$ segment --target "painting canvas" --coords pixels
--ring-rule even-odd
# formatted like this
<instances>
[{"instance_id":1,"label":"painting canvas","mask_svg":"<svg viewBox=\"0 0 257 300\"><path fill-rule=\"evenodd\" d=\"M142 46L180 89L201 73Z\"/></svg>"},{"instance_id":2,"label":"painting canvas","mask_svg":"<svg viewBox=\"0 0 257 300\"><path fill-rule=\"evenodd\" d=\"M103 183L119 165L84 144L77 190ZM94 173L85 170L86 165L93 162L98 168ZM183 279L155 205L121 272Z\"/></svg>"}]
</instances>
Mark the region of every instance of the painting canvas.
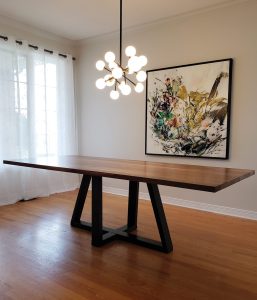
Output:
<instances>
[{"instance_id":1,"label":"painting canvas","mask_svg":"<svg viewBox=\"0 0 257 300\"><path fill-rule=\"evenodd\" d=\"M225 60L211 61L194 64L147 71L146 114L146 129L145 152L147 154L167 155L189 157L216 158L227 159L229 155L229 135L231 92L232 59L223 59Z\"/></svg>"}]
</instances>

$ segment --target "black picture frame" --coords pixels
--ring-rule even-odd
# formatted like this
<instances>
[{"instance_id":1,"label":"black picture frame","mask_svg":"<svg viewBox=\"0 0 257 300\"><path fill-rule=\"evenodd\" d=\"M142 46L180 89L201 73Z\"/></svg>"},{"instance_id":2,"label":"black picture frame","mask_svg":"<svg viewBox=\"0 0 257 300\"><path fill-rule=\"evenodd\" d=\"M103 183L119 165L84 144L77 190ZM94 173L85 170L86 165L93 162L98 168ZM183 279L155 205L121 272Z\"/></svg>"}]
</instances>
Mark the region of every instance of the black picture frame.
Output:
<instances>
[{"instance_id":1,"label":"black picture frame","mask_svg":"<svg viewBox=\"0 0 257 300\"><path fill-rule=\"evenodd\" d=\"M145 155L155 155L198 158L223 159L229 159L231 101L232 78L233 58L221 59L171 67L149 70L147 71L146 94L145 131Z\"/></svg>"}]
</instances>

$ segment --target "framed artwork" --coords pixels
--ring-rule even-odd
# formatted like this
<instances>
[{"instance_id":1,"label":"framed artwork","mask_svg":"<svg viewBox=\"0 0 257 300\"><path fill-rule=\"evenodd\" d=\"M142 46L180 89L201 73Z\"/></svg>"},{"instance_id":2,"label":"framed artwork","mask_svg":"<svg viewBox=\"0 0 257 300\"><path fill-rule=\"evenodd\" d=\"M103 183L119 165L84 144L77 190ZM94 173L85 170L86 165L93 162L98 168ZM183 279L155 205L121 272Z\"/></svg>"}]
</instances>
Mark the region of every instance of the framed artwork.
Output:
<instances>
[{"instance_id":1,"label":"framed artwork","mask_svg":"<svg viewBox=\"0 0 257 300\"><path fill-rule=\"evenodd\" d=\"M232 68L233 59L219 60L152 70L147 71L146 110L145 143L145 154L166 155L188 157L229 159L229 141L231 94Z\"/></svg>"}]
</instances>

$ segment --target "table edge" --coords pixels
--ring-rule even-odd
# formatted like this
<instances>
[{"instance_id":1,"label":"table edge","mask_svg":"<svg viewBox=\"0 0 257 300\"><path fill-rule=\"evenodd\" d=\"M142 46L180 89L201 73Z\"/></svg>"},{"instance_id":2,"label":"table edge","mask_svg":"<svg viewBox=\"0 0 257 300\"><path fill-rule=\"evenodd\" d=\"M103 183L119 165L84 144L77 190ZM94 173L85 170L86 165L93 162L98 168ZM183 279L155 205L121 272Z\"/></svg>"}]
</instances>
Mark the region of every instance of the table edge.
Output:
<instances>
[{"instance_id":1,"label":"table edge","mask_svg":"<svg viewBox=\"0 0 257 300\"><path fill-rule=\"evenodd\" d=\"M219 191L234 184L255 174L255 170L245 170L249 172L248 173L216 186L211 186L198 184L188 183L176 181L172 181L161 179L148 178L144 177L121 174L117 174L108 172L87 170L82 171L78 169L65 167L60 167L43 165L23 162L7 160L3 160L3 163L9 165L13 165L34 168L39 169L43 169L53 171L57 171L62 172L79 174L93 176L98 176L118 179L135 181L147 183L152 183L160 185L196 190L210 192L214 193Z\"/></svg>"}]
</instances>

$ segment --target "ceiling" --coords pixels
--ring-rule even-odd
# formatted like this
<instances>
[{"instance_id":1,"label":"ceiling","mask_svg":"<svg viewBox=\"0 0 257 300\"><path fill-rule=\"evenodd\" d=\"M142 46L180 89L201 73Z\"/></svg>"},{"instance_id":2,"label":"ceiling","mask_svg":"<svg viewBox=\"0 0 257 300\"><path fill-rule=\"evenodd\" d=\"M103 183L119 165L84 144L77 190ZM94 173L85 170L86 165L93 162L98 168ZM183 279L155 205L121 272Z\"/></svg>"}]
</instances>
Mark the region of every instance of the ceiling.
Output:
<instances>
[{"instance_id":1,"label":"ceiling","mask_svg":"<svg viewBox=\"0 0 257 300\"><path fill-rule=\"evenodd\" d=\"M46 0L42 1L28 0L0 0L0 15L14 20L35 28L40 29L71 40L78 40L108 33L115 31L119 29L119 0ZM236 2L239 0L123 0L123 18L124 28L136 26L156 21L170 17L214 7L224 4Z\"/></svg>"}]
</instances>

